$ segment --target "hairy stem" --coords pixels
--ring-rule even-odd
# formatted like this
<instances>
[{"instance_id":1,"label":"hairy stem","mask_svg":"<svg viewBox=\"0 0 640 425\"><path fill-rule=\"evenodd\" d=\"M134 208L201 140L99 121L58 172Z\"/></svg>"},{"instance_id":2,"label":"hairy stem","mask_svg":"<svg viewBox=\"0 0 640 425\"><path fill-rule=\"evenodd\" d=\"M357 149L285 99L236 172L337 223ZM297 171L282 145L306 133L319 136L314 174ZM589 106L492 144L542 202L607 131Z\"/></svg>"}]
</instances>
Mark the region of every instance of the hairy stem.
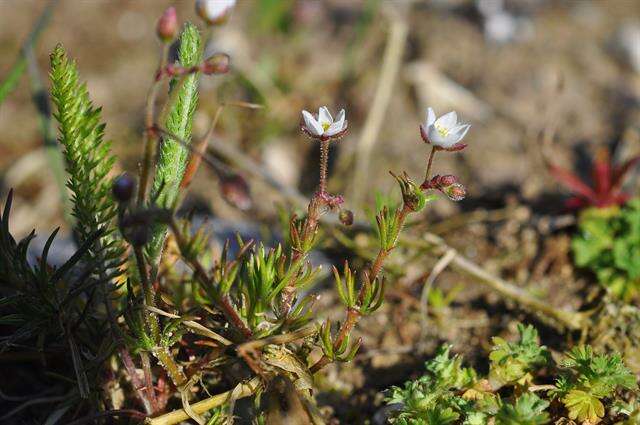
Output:
<instances>
[{"instance_id":1,"label":"hairy stem","mask_svg":"<svg viewBox=\"0 0 640 425\"><path fill-rule=\"evenodd\" d=\"M140 278L142 284L144 305L147 306L155 307L155 292L151 283L149 280L149 275L142 250L140 247L134 247L134 252ZM156 315L145 307L143 314L145 315L145 319L151 331L154 341L158 341L160 333L158 319Z\"/></svg>"},{"instance_id":2,"label":"hairy stem","mask_svg":"<svg viewBox=\"0 0 640 425\"><path fill-rule=\"evenodd\" d=\"M421 186L423 186L427 185L431 178L431 173L433 161L436 151L435 145L434 147L432 147L432 148L428 158L427 166L426 168L424 181Z\"/></svg>"},{"instance_id":3,"label":"hairy stem","mask_svg":"<svg viewBox=\"0 0 640 425\"><path fill-rule=\"evenodd\" d=\"M342 324L334 341L333 347L337 350L339 348L358 322L362 315L357 308L348 308L346 320ZM390 249L379 248L380 249L368 273L364 274L363 279L368 279L371 283L378 277L382 270L385 261L389 254L395 247L397 243L397 237ZM398 223L398 235L402 231L406 218L411 211L407 205L403 205L403 208L396 212ZM331 363L331 359L324 354L310 369L311 373L315 373ZM358 298L361 302L364 295L365 287L364 282L360 288Z\"/></svg>"},{"instance_id":4,"label":"hairy stem","mask_svg":"<svg viewBox=\"0 0 640 425\"><path fill-rule=\"evenodd\" d=\"M200 76L199 71L182 75L172 80L170 87L170 94L160 118L165 128L190 145L193 119L198 101L198 84ZM151 195L162 208L175 209L188 157L188 150L178 141L168 137L164 137L159 152ZM202 42L200 32L194 25L187 23L184 28L180 37L179 60L180 66L189 68L198 65L202 60ZM151 236L146 249L154 275L160 262L168 230L165 223L154 223L151 228Z\"/></svg>"},{"instance_id":5,"label":"hairy stem","mask_svg":"<svg viewBox=\"0 0 640 425\"><path fill-rule=\"evenodd\" d=\"M182 369L175 361L168 349L164 348L161 348L153 352L158 360L159 364L164 368L169 376L177 387L183 387L187 382L187 378Z\"/></svg>"},{"instance_id":6,"label":"hairy stem","mask_svg":"<svg viewBox=\"0 0 640 425\"><path fill-rule=\"evenodd\" d=\"M329 142L328 140L322 140L320 143L321 154L320 159L320 169L319 184L318 193L322 194L326 193L326 184L328 164Z\"/></svg>"}]
</instances>

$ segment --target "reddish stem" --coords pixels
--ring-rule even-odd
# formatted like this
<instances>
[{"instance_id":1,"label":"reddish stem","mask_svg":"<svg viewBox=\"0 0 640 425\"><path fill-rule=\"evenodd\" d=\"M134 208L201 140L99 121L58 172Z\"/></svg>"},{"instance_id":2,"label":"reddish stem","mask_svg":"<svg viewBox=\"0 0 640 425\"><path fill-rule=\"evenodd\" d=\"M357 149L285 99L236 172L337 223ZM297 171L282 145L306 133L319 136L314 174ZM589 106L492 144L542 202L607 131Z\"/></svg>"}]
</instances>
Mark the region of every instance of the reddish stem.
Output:
<instances>
[{"instance_id":1,"label":"reddish stem","mask_svg":"<svg viewBox=\"0 0 640 425\"><path fill-rule=\"evenodd\" d=\"M320 143L321 143L320 147L321 151L320 162L320 169L319 188L318 190L320 194L326 193L326 183L328 164L329 142L328 140L321 140Z\"/></svg>"},{"instance_id":2,"label":"reddish stem","mask_svg":"<svg viewBox=\"0 0 640 425\"><path fill-rule=\"evenodd\" d=\"M436 152L436 148L432 146L432 149L429 155L428 160L427 168L426 168L424 181L421 186L426 186L428 183L431 177L431 171L434 157Z\"/></svg>"},{"instance_id":3,"label":"reddish stem","mask_svg":"<svg viewBox=\"0 0 640 425\"><path fill-rule=\"evenodd\" d=\"M149 90L147 97L145 115L145 127L143 135L144 156L140 174L140 178L138 190L137 201L138 205L142 205L146 197L148 183L153 165L153 157L156 147L155 143L157 134L151 130L154 126L155 104L159 89L162 84L162 71L166 65L169 47L167 43L163 43L160 61L154 80Z\"/></svg>"},{"instance_id":4,"label":"reddish stem","mask_svg":"<svg viewBox=\"0 0 640 425\"><path fill-rule=\"evenodd\" d=\"M140 355L142 362L143 369L145 381L145 388L147 392L149 400L150 400L154 414L157 410L157 401L155 391L153 384L153 373L152 375L150 360L146 352L141 352Z\"/></svg>"},{"instance_id":5,"label":"reddish stem","mask_svg":"<svg viewBox=\"0 0 640 425\"><path fill-rule=\"evenodd\" d=\"M334 349L338 349L355 326L362 315L356 308L352 307L347 309L347 315L346 319L339 329L338 334L333 345ZM382 270L385 261L391 251L395 246L398 240L395 240L392 248L387 250L381 248L378 253L368 273L363 278L373 282L379 275ZM399 229L398 234L400 233L404 225L407 215L412 211L407 205L403 205L403 208L397 212L397 217ZM324 354L310 369L312 374L320 370L331 362L331 359ZM358 298L361 301L364 296L365 286L363 283L360 288Z\"/></svg>"},{"instance_id":6,"label":"reddish stem","mask_svg":"<svg viewBox=\"0 0 640 425\"><path fill-rule=\"evenodd\" d=\"M145 410L148 414L152 414L156 411L155 407L145 394L143 390L145 385L140 379L136 371L136 367L129 353L126 348L120 347L118 350L121 360L128 374L134 389Z\"/></svg>"}]
</instances>

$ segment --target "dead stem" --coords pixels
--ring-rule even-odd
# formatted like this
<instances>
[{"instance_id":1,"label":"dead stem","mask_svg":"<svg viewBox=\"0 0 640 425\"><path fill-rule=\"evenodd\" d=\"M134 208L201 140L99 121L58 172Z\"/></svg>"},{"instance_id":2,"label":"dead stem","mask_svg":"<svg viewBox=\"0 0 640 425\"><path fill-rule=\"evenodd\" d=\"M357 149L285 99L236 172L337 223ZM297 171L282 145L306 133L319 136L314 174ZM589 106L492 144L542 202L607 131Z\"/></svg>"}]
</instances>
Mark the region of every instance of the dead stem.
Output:
<instances>
[{"instance_id":1,"label":"dead stem","mask_svg":"<svg viewBox=\"0 0 640 425\"><path fill-rule=\"evenodd\" d=\"M147 353L143 351L140 354L144 377L144 388L146 392L154 413L157 411L157 400L153 383L153 373L151 369L150 359Z\"/></svg>"},{"instance_id":2,"label":"dead stem","mask_svg":"<svg viewBox=\"0 0 640 425\"><path fill-rule=\"evenodd\" d=\"M201 163L204 154L215 129L222 111L225 105L221 104L217 109L212 119L208 130L204 137L198 142L191 154L191 156L180 185L180 189L183 190L189 186Z\"/></svg>"},{"instance_id":3,"label":"dead stem","mask_svg":"<svg viewBox=\"0 0 640 425\"><path fill-rule=\"evenodd\" d=\"M168 43L163 43L161 53L159 64L154 80L150 88L147 96L145 118L145 127L143 131L143 139L144 153L142 165L140 172L140 177L137 200L138 205L142 205L146 198L147 189L153 163L153 158L156 147L156 136L152 130L154 121L155 109L155 103L159 89L162 84L162 70L166 67L168 55L169 47Z\"/></svg>"},{"instance_id":4,"label":"dead stem","mask_svg":"<svg viewBox=\"0 0 640 425\"><path fill-rule=\"evenodd\" d=\"M547 318L567 329L574 330L581 330L587 322L587 317L584 313L568 311L554 308L547 302L534 297L520 287L491 274L461 255L450 247L440 237L430 234L425 234L423 238L419 239L407 237L403 238L403 242L414 247L430 249L435 255L442 255L448 250L453 250L455 254L450 263L453 268L472 277L476 278L479 282L488 286L506 298L535 313L541 314L542 318Z\"/></svg>"},{"instance_id":5,"label":"dead stem","mask_svg":"<svg viewBox=\"0 0 640 425\"><path fill-rule=\"evenodd\" d=\"M373 102L368 114L360 137L357 143L355 158L355 168L353 189L350 193L350 198L355 205L360 205L363 194L368 193L364 188L366 183L372 151L385 118L385 114L392 97L394 85L401 65L409 31L404 11L390 1L385 10L388 14L390 19L390 26L381 67Z\"/></svg>"},{"instance_id":6,"label":"dead stem","mask_svg":"<svg viewBox=\"0 0 640 425\"><path fill-rule=\"evenodd\" d=\"M143 390L145 385L140 379L136 371L136 367L128 351L125 347L120 347L118 350L119 356L129 376L131 383L147 414L153 414L156 408L152 405L151 400L146 397Z\"/></svg>"},{"instance_id":7,"label":"dead stem","mask_svg":"<svg viewBox=\"0 0 640 425\"><path fill-rule=\"evenodd\" d=\"M238 384L234 389L218 394L196 403L190 405L192 410L197 414L202 414L214 408L222 405L232 400L236 400L250 396L255 394L263 388L263 384L259 377L253 377L250 381ZM156 418L147 418L144 424L151 425L173 425L191 418L184 409L180 409L160 416Z\"/></svg>"}]
</instances>

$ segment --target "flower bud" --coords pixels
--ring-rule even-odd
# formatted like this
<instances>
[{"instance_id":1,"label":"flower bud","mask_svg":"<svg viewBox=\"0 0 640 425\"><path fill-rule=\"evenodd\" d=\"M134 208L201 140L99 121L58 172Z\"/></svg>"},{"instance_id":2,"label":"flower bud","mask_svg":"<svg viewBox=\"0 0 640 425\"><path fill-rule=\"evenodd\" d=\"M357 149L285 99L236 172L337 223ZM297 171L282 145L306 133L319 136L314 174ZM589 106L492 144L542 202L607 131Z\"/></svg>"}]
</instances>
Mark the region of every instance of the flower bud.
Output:
<instances>
[{"instance_id":1,"label":"flower bud","mask_svg":"<svg viewBox=\"0 0 640 425\"><path fill-rule=\"evenodd\" d=\"M244 178L236 174L237 175L223 176L220 180L220 188L223 198L231 205L243 211L249 210L252 205L252 200L250 194L250 187Z\"/></svg>"},{"instance_id":2,"label":"flower bud","mask_svg":"<svg viewBox=\"0 0 640 425\"><path fill-rule=\"evenodd\" d=\"M353 224L354 220L354 215L352 211L346 209L342 209L339 214L339 219L342 224L346 226L350 226Z\"/></svg>"},{"instance_id":3,"label":"flower bud","mask_svg":"<svg viewBox=\"0 0 640 425\"><path fill-rule=\"evenodd\" d=\"M453 201L460 201L464 199L466 195L466 190L463 184L458 183L454 183L454 184L444 187L441 190L447 197Z\"/></svg>"},{"instance_id":4,"label":"flower bud","mask_svg":"<svg viewBox=\"0 0 640 425\"><path fill-rule=\"evenodd\" d=\"M207 75L218 74L223 74L229 72L230 63L230 59L229 55L222 53L216 53L211 56L205 60L201 68L202 72Z\"/></svg>"},{"instance_id":5,"label":"flower bud","mask_svg":"<svg viewBox=\"0 0 640 425\"><path fill-rule=\"evenodd\" d=\"M450 186L456 183L458 183L458 179L456 176L452 175L445 175L441 176L438 176L438 185L441 186Z\"/></svg>"},{"instance_id":6,"label":"flower bud","mask_svg":"<svg viewBox=\"0 0 640 425\"><path fill-rule=\"evenodd\" d=\"M428 189L436 189L441 190L445 187L450 186L458 182L458 178L453 175L436 175L430 179L426 181L421 185L421 189L427 190Z\"/></svg>"},{"instance_id":7,"label":"flower bud","mask_svg":"<svg viewBox=\"0 0 640 425\"><path fill-rule=\"evenodd\" d=\"M135 182L133 178L127 173L123 173L114 180L112 187L112 192L115 199L119 202L123 203L128 202L131 198L133 194L135 187Z\"/></svg>"},{"instance_id":8,"label":"flower bud","mask_svg":"<svg viewBox=\"0 0 640 425\"><path fill-rule=\"evenodd\" d=\"M392 173L390 174L398 181L402 195L404 205L412 211L417 212L421 211L426 206L427 198L420 188L410 179L406 173L402 175L398 176Z\"/></svg>"},{"instance_id":9,"label":"flower bud","mask_svg":"<svg viewBox=\"0 0 640 425\"><path fill-rule=\"evenodd\" d=\"M229 16L231 11L236 4L236 0L196 0L196 11L198 15L210 25L219 25L225 23Z\"/></svg>"},{"instance_id":10,"label":"flower bud","mask_svg":"<svg viewBox=\"0 0 640 425\"><path fill-rule=\"evenodd\" d=\"M165 10L159 19L156 28L156 32L161 41L165 43L169 42L174 39L177 33L178 29L178 24L177 15L175 7L171 6Z\"/></svg>"}]
</instances>

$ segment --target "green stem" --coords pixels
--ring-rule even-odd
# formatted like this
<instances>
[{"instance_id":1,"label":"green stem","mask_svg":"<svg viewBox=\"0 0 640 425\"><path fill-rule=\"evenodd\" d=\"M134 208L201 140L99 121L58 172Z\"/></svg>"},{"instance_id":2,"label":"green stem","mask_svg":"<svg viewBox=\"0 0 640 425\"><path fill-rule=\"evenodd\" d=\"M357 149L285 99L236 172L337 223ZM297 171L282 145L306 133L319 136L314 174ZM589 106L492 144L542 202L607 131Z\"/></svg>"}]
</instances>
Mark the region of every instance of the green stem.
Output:
<instances>
[{"instance_id":1,"label":"green stem","mask_svg":"<svg viewBox=\"0 0 640 425\"><path fill-rule=\"evenodd\" d=\"M156 307L155 302L155 293L152 285L149 279L149 273L148 273L142 250L140 247L134 247L134 252L140 278L142 284L143 294L144 306ZM160 332L158 318L154 313L145 308L144 311L145 320L151 331L153 339L156 343L159 341Z\"/></svg>"}]
</instances>

